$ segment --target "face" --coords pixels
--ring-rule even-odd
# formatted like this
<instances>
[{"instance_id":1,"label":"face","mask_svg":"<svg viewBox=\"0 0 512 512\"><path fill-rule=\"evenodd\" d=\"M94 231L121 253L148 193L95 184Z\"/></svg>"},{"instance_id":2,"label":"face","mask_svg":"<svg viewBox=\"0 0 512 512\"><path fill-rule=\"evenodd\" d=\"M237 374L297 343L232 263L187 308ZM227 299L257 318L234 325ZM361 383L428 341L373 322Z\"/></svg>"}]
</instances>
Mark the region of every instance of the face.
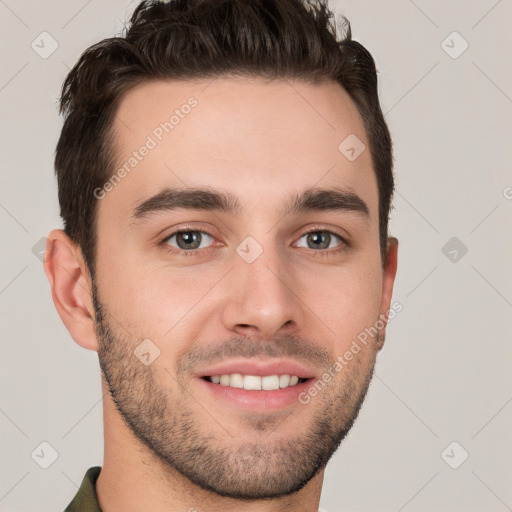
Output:
<instances>
[{"instance_id":1,"label":"face","mask_svg":"<svg viewBox=\"0 0 512 512\"><path fill-rule=\"evenodd\" d=\"M369 384L380 344L378 335L368 339L350 361L336 365L364 329L373 326L390 304L383 293L384 272L379 251L378 191L369 151L365 149L355 161L339 150L340 143L353 134L368 148L363 122L348 95L335 83L315 85L227 78L212 81L148 82L130 91L121 102L115 126L119 154L116 169L127 168L98 195L97 266L93 290L100 364L117 410L142 446L154 455L164 469L177 471L201 487L224 496L249 499L283 496L299 490L324 467L355 420Z\"/></svg>"}]
</instances>

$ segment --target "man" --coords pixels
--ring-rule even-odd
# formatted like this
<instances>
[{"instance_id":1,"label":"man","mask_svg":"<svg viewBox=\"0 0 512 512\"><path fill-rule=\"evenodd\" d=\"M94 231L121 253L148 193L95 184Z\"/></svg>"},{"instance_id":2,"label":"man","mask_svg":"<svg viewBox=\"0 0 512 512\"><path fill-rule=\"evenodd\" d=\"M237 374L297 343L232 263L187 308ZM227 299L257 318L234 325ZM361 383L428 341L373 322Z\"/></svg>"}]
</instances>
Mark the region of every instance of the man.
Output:
<instances>
[{"instance_id":1,"label":"man","mask_svg":"<svg viewBox=\"0 0 512 512\"><path fill-rule=\"evenodd\" d=\"M49 233L45 266L55 306L75 342L97 352L102 373L105 447L103 465L90 468L67 511L318 511L325 466L353 424L369 386L377 354L383 345L397 263L397 239L388 236L387 229L393 186L391 140L379 106L375 65L369 53L351 38L348 23L341 38L325 3L302 0L173 0L167 3L143 2L136 8L125 36L104 40L85 51L63 85L61 108L65 120L55 159L64 229Z\"/></svg>"}]
</instances>

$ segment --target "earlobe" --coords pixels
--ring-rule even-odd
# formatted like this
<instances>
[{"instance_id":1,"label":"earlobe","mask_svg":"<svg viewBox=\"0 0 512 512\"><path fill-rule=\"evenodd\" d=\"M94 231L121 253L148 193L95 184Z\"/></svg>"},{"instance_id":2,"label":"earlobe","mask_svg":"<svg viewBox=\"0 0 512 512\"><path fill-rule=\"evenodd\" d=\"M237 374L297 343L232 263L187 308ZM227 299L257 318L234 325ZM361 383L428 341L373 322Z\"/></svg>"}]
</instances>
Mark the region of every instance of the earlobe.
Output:
<instances>
[{"instance_id":1,"label":"earlobe","mask_svg":"<svg viewBox=\"0 0 512 512\"><path fill-rule=\"evenodd\" d=\"M398 239L394 237L388 237L386 261L383 271L382 290L381 306L380 310L379 319L384 323L384 327L379 330L379 335L378 348L381 349L385 340L387 325L391 303L393 288L397 270L398 244Z\"/></svg>"},{"instance_id":2,"label":"earlobe","mask_svg":"<svg viewBox=\"0 0 512 512\"><path fill-rule=\"evenodd\" d=\"M53 300L58 313L72 337L80 346L97 352L98 348L94 322L94 311L92 300L90 276L80 250L78 246L65 234L63 230L58 229L50 232L47 238L44 262L44 269L50 284Z\"/></svg>"}]
</instances>

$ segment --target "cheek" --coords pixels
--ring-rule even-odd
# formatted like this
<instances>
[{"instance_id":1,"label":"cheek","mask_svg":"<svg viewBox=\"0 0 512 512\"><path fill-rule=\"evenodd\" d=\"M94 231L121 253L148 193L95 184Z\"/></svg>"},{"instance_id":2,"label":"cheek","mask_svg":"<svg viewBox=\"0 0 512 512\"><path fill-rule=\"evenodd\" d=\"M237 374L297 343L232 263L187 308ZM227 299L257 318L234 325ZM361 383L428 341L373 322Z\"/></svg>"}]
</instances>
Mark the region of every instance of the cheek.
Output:
<instances>
[{"instance_id":1,"label":"cheek","mask_svg":"<svg viewBox=\"0 0 512 512\"><path fill-rule=\"evenodd\" d=\"M210 274L202 273L198 277L198 270L165 268L160 264L151 264L146 262L123 268L115 266L104 283L110 289L107 298L110 309L115 317L133 337L152 339L162 350L170 343L176 352L180 352L180 339L184 343L194 334L190 332L203 322L196 320L208 303L208 292L214 288L220 278L214 273Z\"/></svg>"},{"instance_id":2,"label":"cheek","mask_svg":"<svg viewBox=\"0 0 512 512\"><path fill-rule=\"evenodd\" d=\"M344 271L320 280L316 278L314 287L309 287L307 303L320 320L328 327L327 332L331 333L335 340L333 348L336 353L343 353L359 335L374 324L378 318L381 298L381 278L379 270L348 268Z\"/></svg>"}]
</instances>

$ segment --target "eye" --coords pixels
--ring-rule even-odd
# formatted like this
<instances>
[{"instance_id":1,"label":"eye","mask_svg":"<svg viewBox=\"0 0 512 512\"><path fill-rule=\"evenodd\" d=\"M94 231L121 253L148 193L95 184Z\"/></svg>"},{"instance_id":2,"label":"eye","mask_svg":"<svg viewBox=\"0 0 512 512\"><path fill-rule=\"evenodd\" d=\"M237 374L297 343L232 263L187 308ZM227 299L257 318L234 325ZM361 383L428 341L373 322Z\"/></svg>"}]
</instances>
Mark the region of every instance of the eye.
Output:
<instances>
[{"instance_id":1,"label":"eye","mask_svg":"<svg viewBox=\"0 0 512 512\"><path fill-rule=\"evenodd\" d=\"M173 233L162 241L162 243L171 247L182 253L206 248L207 246L203 245L203 242L208 242L208 239L213 240L213 237L205 231L201 230L194 230L184 229ZM174 245L175 242L177 246Z\"/></svg>"},{"instance_id":2,"label":"eye","mask_svg":"<svg viewBox=\"0 0 512 512\"><path fill-rule=\"evenodd\" d=\"M311 245L317 253L316 249L321 249L320 253L325 254L330 254L346 250L349 244L343 237L329 230L315 229L302 234L301 239L306 237L306 248L311 248ZM336 242L337 239L340 243L332 247L331 242ZM300 247L305 247L303 246L297 245Z\"/></svg>"},{"instance_id":3,"label":"eye","mask_svg":"<svg viewBox=\"0 0 512 512\"><path fill-rule=\"evenodd\" d=\"M206 231L189 228L185 227L180 230L175 231L163 239L160 244L169 252L182 256L191 256L198 255L200 249L210 249L215 237ZM313 252L315 256L330 256L347 250L350 245L342 236L331 231L316 227L305 233L301 236L299 240L306 238L306 246L300 245L295 245L298 247L305 247ZM336 241L338 241L338 245L333 245Z\"/></svg>"}]
</instances>

